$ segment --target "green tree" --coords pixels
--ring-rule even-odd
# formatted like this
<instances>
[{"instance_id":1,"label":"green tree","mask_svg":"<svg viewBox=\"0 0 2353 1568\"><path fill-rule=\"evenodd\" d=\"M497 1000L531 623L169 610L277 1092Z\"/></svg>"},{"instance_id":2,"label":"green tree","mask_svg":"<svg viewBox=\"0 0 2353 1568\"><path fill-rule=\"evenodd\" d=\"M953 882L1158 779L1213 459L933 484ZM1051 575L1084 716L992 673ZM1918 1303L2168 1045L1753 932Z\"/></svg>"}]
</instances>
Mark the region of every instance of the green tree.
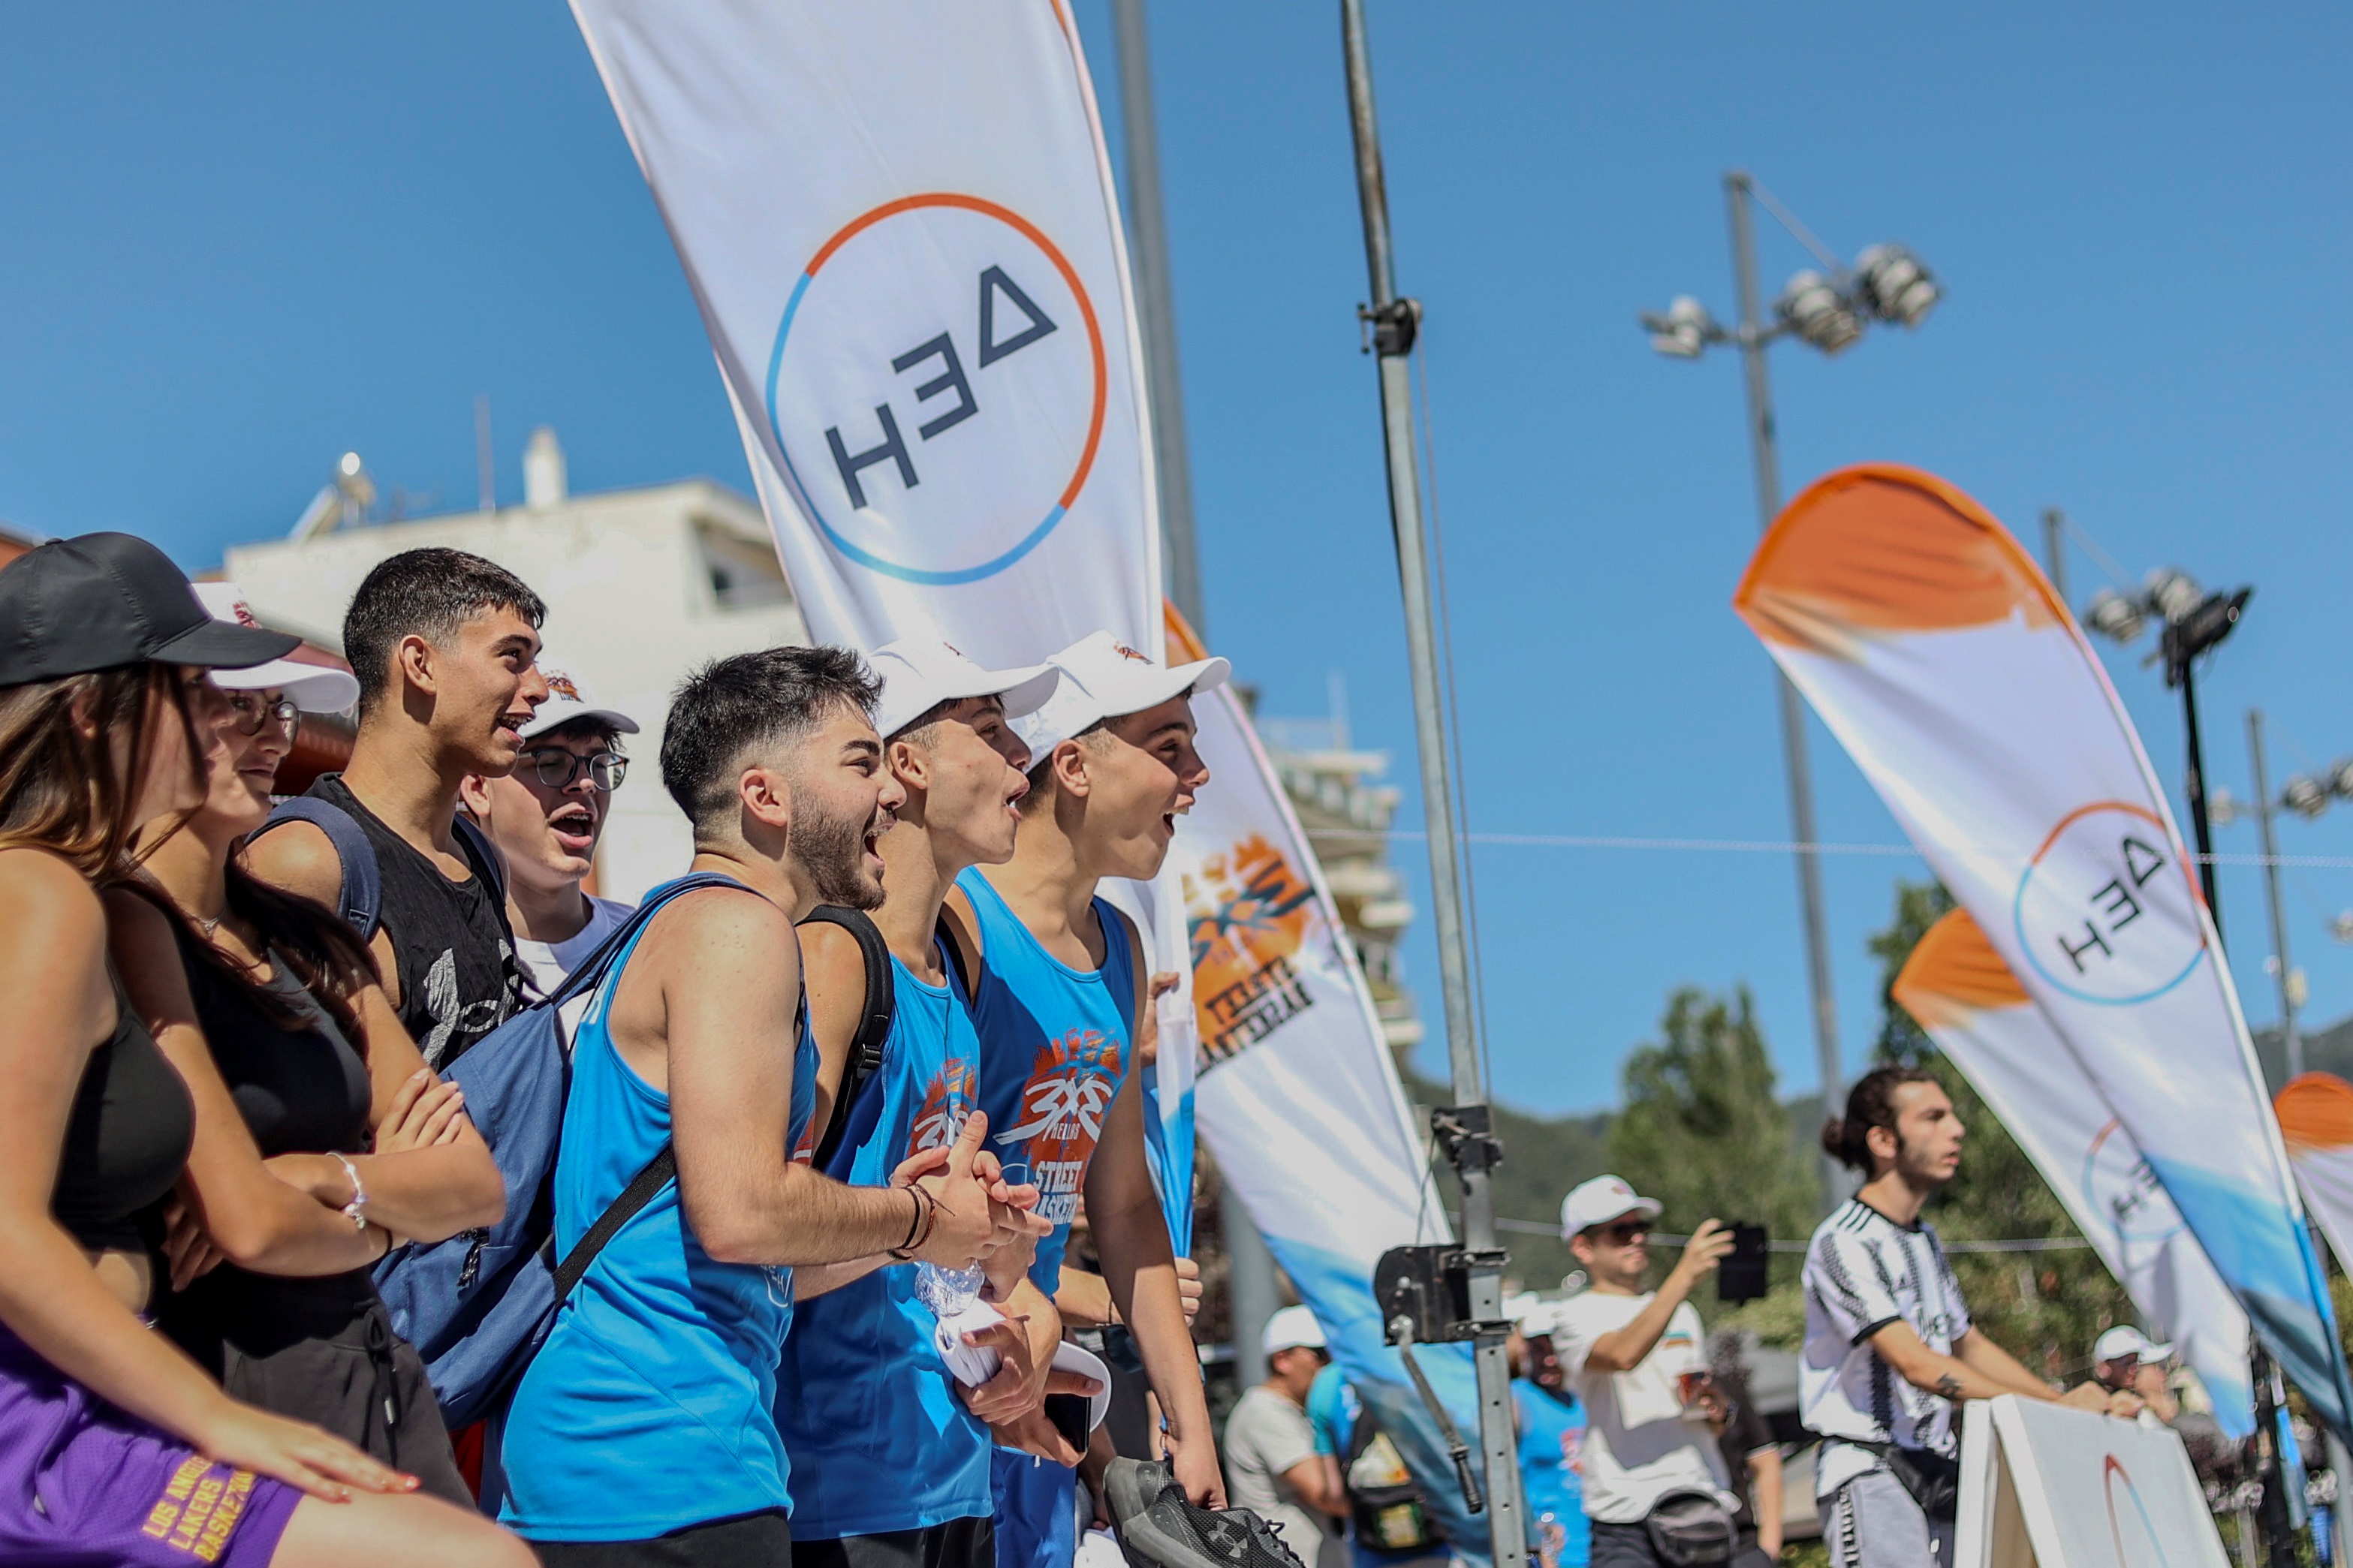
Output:
<instances>
[{"instance_id":1,"label":"green tree","mask_svg":"<svg viewBox=\"0 0 2353 1568\"><path fill-rule=\"evenodd\" d=\"M1706 1217L1762 1223L1776 1237L1805 1237L1814 1218L1810 1179L1795 1148L1788 1111L1776 1097L1776 1078L1748 990L1743 985L1729 999L1688 986L1671 994L1656 1042L1637 1047L1623 1070L1624 1108L1609 1129L1609 1153L1619 1174L1663 1204L1662 1228L1685 1234Z\"/></svg>"},{"instance_id":2,"label":"green tree","mask_svg":"<svg viewBox=\"0 0 2353 1568\"><path fill-rule=\"evenodd\" d=\"M2079 1228L2035 1165L1967 1079L1893 997L1893 985L1920 938L1954 903L1941 885L1897 882L1892 924L1870 938L1869 949L1882 964L1883 1015L1876 1045L1881 1063L1928 1066L1938 1075L1968 1131L1959 1173L1931 1203L1929 1215L1946 1241L2077 1237ZM2131 1303L2093 1249L2080 1247L2036 1252L1954 1253L1951 1260L1977 1327L2034 1369L2052 1377L2079 1377L2088 1365L2091 1342L2105 1327L2132 1319Z\"/></svg>"}]
</instances>

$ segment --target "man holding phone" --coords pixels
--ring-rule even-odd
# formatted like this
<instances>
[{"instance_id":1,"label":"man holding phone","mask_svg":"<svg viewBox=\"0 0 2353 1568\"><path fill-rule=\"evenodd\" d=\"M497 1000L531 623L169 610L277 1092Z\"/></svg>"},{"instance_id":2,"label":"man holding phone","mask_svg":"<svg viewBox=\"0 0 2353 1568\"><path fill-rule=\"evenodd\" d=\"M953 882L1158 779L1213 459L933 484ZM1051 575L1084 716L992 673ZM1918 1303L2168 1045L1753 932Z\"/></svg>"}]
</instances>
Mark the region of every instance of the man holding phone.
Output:
<instances>
[{"instance_id":1,"label":"man holding phone","mask_svg":"<svg viewBox=\"0 0 2353 1568\"><path fill-rule=\"evenodd\" d=\"M1564 1371L1587 1405L1588 1427L1581 1449L1583 1503L1591 1526L1592 1568L1667 1568L1653 1536L1652 1516L1672 1500L1682 1512L1714 1505L1728 1521L1736 1501L1701 1396L1708 1379L1701 1324L1687 1297L1732 1248L1732 1233L1712 1217L1701 1224L1658 1291L1645 1292L1651 1228L1662 1206L1613 1174L1579 1184L1562 1203L1562 1233L1592 1283L1556 1309L1551 1340Z\"/></svg>"}]
</instances>

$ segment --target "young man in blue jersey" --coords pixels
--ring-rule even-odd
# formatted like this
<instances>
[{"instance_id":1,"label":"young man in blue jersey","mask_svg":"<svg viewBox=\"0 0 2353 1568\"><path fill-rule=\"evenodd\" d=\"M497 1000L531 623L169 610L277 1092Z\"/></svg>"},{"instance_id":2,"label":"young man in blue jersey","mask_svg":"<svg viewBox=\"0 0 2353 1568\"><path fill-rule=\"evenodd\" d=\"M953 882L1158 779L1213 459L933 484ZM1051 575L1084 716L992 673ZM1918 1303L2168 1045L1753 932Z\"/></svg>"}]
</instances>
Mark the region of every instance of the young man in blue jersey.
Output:
<instances>
[{"instance_id":1,"label":"young man in blue jersey","mask_svg":"<svg viewBox=\"0 0 2353 1568\"><path fill-rule=\"evenodd\" d=\"M870 714L877 692L853 653L793 647L721 659L692 674L675 693L659 755L664 784L693 824L694 868L734 882L683 894L655 916L596 993L575 1034L572 1082L554 1189L558 1252L566 1251L667 1142L675 1148L677 1176L609 1240L575 1289L516 1392L504 1430L505 1520L555 1568L721 1564L790 1568L788 1470L773 1416L776 1363L792 1318L797 1265L803 1289L824 1283L825 1268L881 1254L965 1268L1025 1230L975 1172L985 1123L973 1117L945 1164L908 1185L847 1187L791 1159L813 1110L815 1047L804 1022L796 921L819 902L879 903L882 864L875 848L903 794L885 769Z\"/></svg>"},{"instance_id":2,"label":"young man in blue jersey","mask_svg":"<svg viewBox=\"0 0 2353 1568\"><path fill-rule=\"evenodd\" d=\"M1197 1505L1223 1507L1224 1489L1168 1236L1147 1164L1141 1081L1130 1071L1148 975L1138 939L1130 923L1095 892L1103 877L1149 879L1160 870L1176 826L1209 775L1195 747L1189 694L1222 683L1229 668L1222 658L1168 668L1153 663L1104 632L1085 638L1050 659L1062 677L1052 697L1016 726L1036 759L1011 860L962 874L947 916L978 956L974 1016L982 1047L981 1098L1007 1176L1039 1188L1039 1211L1056 1229L1039 1243L1030 1279L1050 1296L1057 1288L1069 1225L1082 1194L1113 1301L1134 1335L1164 1416L1174 1474ZM1075 1556L1073 1471L1000 1450L995 1462L998 1568L1066 1568Z\"/></svg>"},{"instance_id":3,"label":"young man in blue jersey","mask_svg":"<svg viewBox=\"0 0 2353 1568\"><path fill-rule=\"evenodd\" d=\"M795 1473L794 1545L799 1568L992 1568L995 1553L989 1476L992 1427L1069 1464L1078 1456L1039 1412L1050 1377L1077 1394L1093 1384L1050 1371L1060 1328L1053 1306L1024 1274L1028 1249L1006 1248L989 1280L1005 1320L965 1340L1000 1355L998 1373L977 1388L961 1385L934 1343L944 1301L940 1280L917 1268L885 1268L803 1303L779 1369L776 1415ZM962 870L1011 858L1029 753L1008 722L1037 709L1060 679L1049 666L989 672L937 637L914 637L880 648L870 661L883 686L876 714L886 769L905 797L881 843L885 899L871 914L890 950L894 1005L881 1066L860 1090L828 1170L851 1183L877 1182L898 1163L952 1142L978 1105L979 1047L963 978L939 942L940 908ZM867 1001L866 964L858 941L841 926L813 923L803 930L812 1029L819 1050L818 1121L829 1115Z\"/></svg>"}]
</instances>

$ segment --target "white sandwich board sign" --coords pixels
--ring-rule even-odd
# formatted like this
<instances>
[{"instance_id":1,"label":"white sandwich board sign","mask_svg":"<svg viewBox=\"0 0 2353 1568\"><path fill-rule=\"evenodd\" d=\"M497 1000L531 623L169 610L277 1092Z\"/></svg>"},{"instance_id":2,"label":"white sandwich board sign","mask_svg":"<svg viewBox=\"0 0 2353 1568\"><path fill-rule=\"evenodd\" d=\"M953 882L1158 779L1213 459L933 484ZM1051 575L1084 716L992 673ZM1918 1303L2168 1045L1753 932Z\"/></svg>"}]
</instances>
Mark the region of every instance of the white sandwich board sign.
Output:
<instances>
[{"instance_id":1,"label":"white sandwich board sign","mask_svg":"<svg viewBox=\"0 0 2353 1568\"><path fill-rule=\"evenodd\" d=\"M2228 1560L2181 1439L2173 1431L2011 1395L1965 1406L1954 1568L2230 1568Z\"/></svg>"}]
</instances>

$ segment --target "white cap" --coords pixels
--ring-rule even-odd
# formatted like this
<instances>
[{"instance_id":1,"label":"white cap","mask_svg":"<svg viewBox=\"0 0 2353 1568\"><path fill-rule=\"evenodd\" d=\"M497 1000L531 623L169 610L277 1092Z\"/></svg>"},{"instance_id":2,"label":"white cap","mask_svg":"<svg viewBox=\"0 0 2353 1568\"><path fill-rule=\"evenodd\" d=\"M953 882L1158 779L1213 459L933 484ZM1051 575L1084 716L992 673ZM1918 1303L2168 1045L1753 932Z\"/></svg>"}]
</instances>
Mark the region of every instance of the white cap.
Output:
<instances>
[{"instance_id":1,"label":"white cap","mask_svg":"<svg viewBox=\"0 0 2353 1568\"><path fill-rule=\"evenodd\" d=\"M1092 1380L1097 1385L1095 1393L1087 1396L1089 1403L1088 1428L1091 1432L1102 1425L1107 1415L1111 1394L1111 1380L1108 1367L1101 1358L1082 1346L1066 1340L1057 1345L1050 1365L1053 1370L1074 1373Z\"/></svg>"},{"instance_id":2,"label":"white cap","mask_svg":"<svg viewBox=\"0 0 2353 1568\"><path fill-rule=\"evenodd\" d=\"M359 695L359 681L346 670L281 658L245 668L212 670L213 683L224 689L243 690L281 689L300 711L314 713L337 713L352 708ZM236 584L226 582L209 582L194 584L199 600L214 620L248 626L260 626Z\"/></svg>"},{"instance_id":3,"label":"white cap","mask_svg":"<svg viewBox=\"0 0 2353 1568\"><path fill-rule=\"evenodd\" d=\"M1527 1291L1507 1298L1503 1304L1505 1316L1524 1337L1531 1338L1549 1334L1556 1325L1554 1304L1545 1301L1536 1292Z\"/></svg>"},{"instance_id":4,"label":"white cap","mask_svg":"<svg viewBox=\"0 0 2353 1568\"><path fill-rule=\"evenodd\" d=\"M896 640L876 650L867 662L884 685L874 718L878 733L886 740L900 732L926 712L944 702L976 697L1000 696L1008 721L1031 714L1051 696L1061 677L1050 664L994 671L986 669L942 638L920 635Z\"/></svg>"},{"instance_id":5,"label":"white cap","mask_svg":"<svg viewBox=\"0 0 2353 1568\"><path fill-rule=\"evenodd\" d=\"M1050 657L1048 663L1061 673L1060 683L1039 709L1013 727L1039 759L1056 745L1089 729L1101 721L1148 710L1172 699L1220 686L1230 674L1229 661L1219 657L1171 667L1155 664L1106 630L1093 634Z\"/></svg>"},{"instance_id":6,"label":"white cap","mask_svg":"<svg viewBox=\"0 0 2353 1568\"><path fill-rule=\"evenodd\" d=\"M617 710L599 706L569 662L543 649L537 659L537 670L550 688L550 694L518 734L528 741L577 720L595 719L619 734L638 734L641 728L634 720Z\"/></svg>"},{"instance_id":7,"label":"white cap","mask_svg":"<svg viewBox=\"0 0 2353 1568\"><path fill-rule=\"evenodd\" d=\"M2137 1328L2130 1325L2119 1325L2104 1331L2095 1343L2093 1358L2097 1363L2133 1356L2143 1364L2161 1363L2173 1352L2172 1343L2153 1343Z\"/></svg>"},{"instance_id":8,"label":"white cap","mask_svg":"<svg viewBox=\"0 0 2353 1568\"><path fill-rule=\"evenodd\" d=\"M1630 1214L1638 1214L1646 1219L1656 1219L1663 1206L1656 1200L1640 1196L1622 1178L1609 1173L1591 1179L1577 1186L1564 1198L1561 1209L1561 1229L1564 1239Z\"/></svg>"},{"instance_id":9,"label":"white cap","mask_svg":"<svg viewBox=\"0 0 2353 1568\"><path fill-rule=\"evenodd\" d=\"M1267 1321L1261 1338L1262 1353L1269 1358L1283 1351L1297 1348L1325 1349L1326 1342L1323 1330L1311 1310L1303 1305L1295 1305L1278 1310Z\"/></svg>"}]
</instances>

